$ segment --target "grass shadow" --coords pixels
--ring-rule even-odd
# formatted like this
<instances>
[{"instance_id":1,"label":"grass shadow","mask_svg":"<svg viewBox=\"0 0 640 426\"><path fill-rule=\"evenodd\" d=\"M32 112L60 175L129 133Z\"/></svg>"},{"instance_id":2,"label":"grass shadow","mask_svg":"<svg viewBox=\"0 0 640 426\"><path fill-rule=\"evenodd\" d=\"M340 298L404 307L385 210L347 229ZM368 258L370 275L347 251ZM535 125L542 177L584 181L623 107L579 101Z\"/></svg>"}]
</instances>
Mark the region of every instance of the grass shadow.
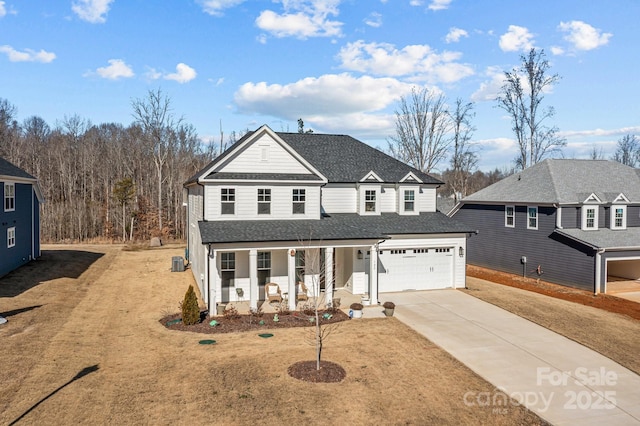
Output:
<instances>
[{"instance_id":1,"label":"grass shadow","mask_svg":"<svg viewBox=\"0 0 640 426\"><path fill-rule=\"evenodd\" d=\"M99 370L99 365L96 364L92 366L86 367L76 374L75 376L40 400L21 415L9 424L9 426L14 425L21 420L40 405L61 390L75 381L80 379L85 376L89 374Z\"/></svg>"},{"instance_id":2,"label":"grass shadow","mask_svg":"<svg viewBox=\"0 0 640 426\"><path fill-rule=\"evenodd\" d=\"M20 314L20 313L27 312L31 310L39 308L44 305L33 305L35 306L31 306L23 308L16 309L9 311L4 312L0 311L0 316L7 317L8 317Z\"/></svg>"},{"instance_id":3,"label":"grass shadow","mask_svg":"<svg viewBox=\"0 0 640 426\"><path fill-rule=\"evenodd\" d=\"M44 282L61 278L69 278L76 279L86 271L90 266L105 254L79 250L43 250L41 257L24 265L4 276L0 280L0 297L14 297Z\"/></svg>"}]
</instances>

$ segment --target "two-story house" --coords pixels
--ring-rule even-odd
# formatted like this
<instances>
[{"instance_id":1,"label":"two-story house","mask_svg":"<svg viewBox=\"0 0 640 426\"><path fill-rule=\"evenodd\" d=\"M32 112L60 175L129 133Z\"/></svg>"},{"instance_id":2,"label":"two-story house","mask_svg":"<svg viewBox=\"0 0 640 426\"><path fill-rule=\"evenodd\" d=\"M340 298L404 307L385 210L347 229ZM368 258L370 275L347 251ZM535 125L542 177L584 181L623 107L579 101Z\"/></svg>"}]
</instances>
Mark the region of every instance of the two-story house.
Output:
<instances>
[{"instance_id":1,"label":"two-story house","mask_svg":"<svg viewBox=\"0 0 640 426\"><path fill-rule=\"evenodd\" d=\"M502 180L463 199L449 214L475 228L479 232L468 240L468 263L511 273L540 278L547 281L606 294L608 280L621 278L631 280L640 279L640 175L638 170L613 161L598 160L548 159Z\"/></svg>"},{"instance_id":2,"label":"two-story house","mask_svg":"<svg viewBox=\"0 0 640 426\"><path fill-rule=\"evenodd\" d=\"M28 173L0 157L0 189L3 206L0 210L0 234L5 241L0 240L0 277L24 264L40 256L40 211L39 207L42 200L42 195L36 179Z\"/></svg>"},{"instance_id":3,"label":"two-story house","mask_svg":"<svg viewBox=\"0 0 640 426\"><path fill-rule=\"evenodd\" d=\"M436 210L436 188L443 183L349 136L306 133L280 133L263 126L242 138L185 183L188 213L188 259L204 300L211 311L216 304L236 301L240 293L255 309L259 300L265 300L264 284L275 281L288 296L290 309L296 309L297 282L305 283L310 296L323 291L329 304L336 288L342 288L355 294L368 295L372 303L377 303L379 292L465 287L465 247L468 228Z\"/></svg>"}]
</instances>

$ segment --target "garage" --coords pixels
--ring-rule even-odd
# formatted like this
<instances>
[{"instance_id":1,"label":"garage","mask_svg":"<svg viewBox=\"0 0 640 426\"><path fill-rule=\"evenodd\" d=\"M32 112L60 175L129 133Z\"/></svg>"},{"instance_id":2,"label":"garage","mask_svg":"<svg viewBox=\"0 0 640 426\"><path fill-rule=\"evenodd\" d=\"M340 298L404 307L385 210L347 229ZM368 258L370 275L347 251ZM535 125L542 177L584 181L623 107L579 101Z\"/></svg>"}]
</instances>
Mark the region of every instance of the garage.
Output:
<instances>
[{"instance_id":1,"label":"garage","mask_svg":"<svg viewBox=\"0 0 640 426\"><path fill-rule=\"evenodd\" d=\"M447 288L453 287L453 255L454 251L452 247L438 248L408 248L384 250L380 250L378 269L379 292L389 292L411 290L427 290Z\"/></svg>"},{"instance_id":2,"label":"garage","mask_svg":"<svg viewBox=\"0 0 640 426\"><path fill-rule=\"evenodd\" d=\"M607 279L606 288L606 292L612 294L623 292L640 291L640 259L634 258L619 259L613 258L606 261L606 273Z\"/></svg>"}]
</instances>

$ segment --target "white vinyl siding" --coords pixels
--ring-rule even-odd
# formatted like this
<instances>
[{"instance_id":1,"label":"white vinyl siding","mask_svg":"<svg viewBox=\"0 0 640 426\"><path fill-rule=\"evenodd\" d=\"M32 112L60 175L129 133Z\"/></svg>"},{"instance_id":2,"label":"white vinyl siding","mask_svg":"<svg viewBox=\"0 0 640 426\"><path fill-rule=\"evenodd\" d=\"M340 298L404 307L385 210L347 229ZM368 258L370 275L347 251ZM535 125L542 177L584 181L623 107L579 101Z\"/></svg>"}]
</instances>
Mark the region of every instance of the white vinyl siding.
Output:
<instances>
[{"instance_id":1,"label":"white vinyl siding","mask_svg":"<svg viewBox=\"0 0 640 426\"><path fill-rule=\"evenodd\" d=\"M416 193L416 205L419 212L436 212L436 187L426 186L422 186Z\"/></svg>"},{"instance_id":2,"label":"white vinyl siding","mask_svg":"<svg viewBox=\"0 0 640 426\"><path fill-rule=\"evenodd\" d=\"M326 185L322 190L322 206L326 213L357 213L357 196L358 194L355 185L332 185L334 186Z\"/></svg>"},{"instance_id":3,"label":"white vinyl siding","mask_svg":"<svg viewBox=\"0 0 640 426\"><path fill-rule=\"evenodd\" d=\"M218 172L241 173L262 173L311 174L311 172L297 159L282 146L266 134L257 141L249 146L217 170Z\"/></svg>"},{"instance_id":4,"label":"white vinyl siding","mask_svg":"<svg viewBox=\"0 0 640 426\"><path fill-rule=\"evenodd\" d=\"M243 220L258 219L262 220L281 219L320 219L320 186L272 186L268 187L271 191L271 214L258 214L257 189L266 189L265 185L235 186L235 215L221 215L220 190L229 186L206 185L205 190L206 209L205 214L205 220ZM305 189L305 214L292 214L292 190L294 189Z\"/></svg>"},{"instance_id":5,"label":"white vinyl siding","mask_svg":"<svg viewBox=\"0 0 640 426\"><path fill-rule=\"evenodd\" d=\"M382 190L383 192L379 193L380 201L380 209L381 213L394 213L398 211L397 204L397 195L396 188L394 187L383 186Z\"/></svg>"}]
</instances>

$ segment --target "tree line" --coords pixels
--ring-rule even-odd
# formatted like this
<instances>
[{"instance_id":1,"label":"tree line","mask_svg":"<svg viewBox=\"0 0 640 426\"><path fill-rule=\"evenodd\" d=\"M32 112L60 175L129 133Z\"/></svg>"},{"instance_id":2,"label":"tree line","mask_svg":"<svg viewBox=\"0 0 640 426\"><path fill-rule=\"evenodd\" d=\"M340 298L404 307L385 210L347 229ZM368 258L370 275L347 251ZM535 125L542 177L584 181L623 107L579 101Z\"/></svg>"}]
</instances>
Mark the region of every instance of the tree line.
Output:
<instances>
[{"instance_id":1,"label":"tree line","mask_svg":"<svg viewBox=\"0 0 640 426\"><path fill-rule=\"evenodd\" d=\"M114 123L94 124L78 115L66 116L52 127L42 117L32 116L19 123L16 118L18 109L7 100L0 98L0 156L38 178L45 202L41 207L41 237L43 242L69 242L99 240L147 239L154 236L183 239L185 230L185 208L183 204L183 183L212 159L221 143L202 144L193 126L173 113L170 99L159 90L148 92L147 96L131 102L133 122L127 126Z\"/></svg>"}]
</instances>

